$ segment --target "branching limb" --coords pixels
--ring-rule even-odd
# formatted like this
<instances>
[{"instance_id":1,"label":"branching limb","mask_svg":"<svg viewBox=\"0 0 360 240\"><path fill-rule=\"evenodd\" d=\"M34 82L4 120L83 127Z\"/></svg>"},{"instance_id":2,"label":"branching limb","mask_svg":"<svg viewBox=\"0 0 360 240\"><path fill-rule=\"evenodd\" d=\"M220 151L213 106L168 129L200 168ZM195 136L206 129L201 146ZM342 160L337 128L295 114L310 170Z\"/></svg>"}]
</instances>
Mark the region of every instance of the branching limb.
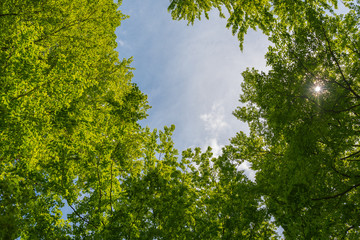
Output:
<instances>
[{"instance_id":1,"label":"branching limb","mask_svg":"<svg viewBox=\"0 0 360 240\"><path fill-rule=\"evenodd\" d=\"M354 189L358 187L359 185L360 187L360 183L356 184L352 186L346 190L342 192L335 195L319 198L310 199L316 201L320 200L324 200L333 199L341 196L344 195Z\"/></svg>"},{"instance_id":2,"label":"branching limb","mask_svg":"<svg viewBox=\"0 0 360 240\"><path fill-rule=\"evenodd\" d=\"M99 227L95 225L86 219L81 216L71 204L69 204L70 203L66 200L68 204L73 211L81 220L89 224L95 228L97 229Z\"/></svg>"},{"instance_id":3,"label":"branching limb","mask_svg":"<svg viewBox=\"0 0 360 240\"><path fill-rule=\"evenodd\" d=\"M331 44L330 40L327 35L325 30L322 26L322 28L326 42L327 42L328 49L331 55L334 60L341 75L343 80L347 86L348 87L344 88L348 90L356 96L356 98L360 99L360 95L359 95L352 89L350 84L347 80L341 68L338 60L334 53L333 49L331 48Z\"/></svg>"},{"instance_id":4,"label":"branching limb","mask_svg":"<svg viewBox=\"0 0 360 240\"><path fill-rule=\"evenodd\" d=\"M351 154L345 157L341 158L339 159L341 160L345 160L349 158L353 157L359 154L360 154L360 151L358 151L356 152Z\"/></svg>"}]
</instances>

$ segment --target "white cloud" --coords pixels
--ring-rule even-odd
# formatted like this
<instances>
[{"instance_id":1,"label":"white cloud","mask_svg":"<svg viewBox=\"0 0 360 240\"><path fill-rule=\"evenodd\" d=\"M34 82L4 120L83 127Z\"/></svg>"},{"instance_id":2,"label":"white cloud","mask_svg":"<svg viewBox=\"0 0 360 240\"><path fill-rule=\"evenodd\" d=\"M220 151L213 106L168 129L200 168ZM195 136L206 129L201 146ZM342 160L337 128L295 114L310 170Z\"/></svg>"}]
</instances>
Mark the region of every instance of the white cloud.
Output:
<instances>
[{"instance_id":1,"label":"white cloud","mask_svg":"<svg viewBox=\"0 0 360 240\"><path fill-rule=\"evenodd\" d=\"M125 42L121 40L118 40L118 42L121 47L125 46Z\"/></svg>"},{"instance_id":2,"label":"white cloud","mask_svg":"<svg viewBox=\"0 0 360 240\"><path fill-rule=\"evenodd\" d=\"M223 149L224 145L219 144L217 139L215 138L210 138L205 141L203 147L202 145L202 150L205 151L209 145L212 149L213 157L217 157L221 155L222 153L222 147Z\"/></svg>"},{"instance_id":3,"label":"white cloud","mask_svg":"<svg viewBox=\"0 0 360 240\"><path fill-rule=\"evenodd\" d=\"M240 172L240 170L244 171L244 173L249 179L250 180L254 182L255 182L255 177L256 171L252 170L251 167L251 163L247 161L244 161L244 162L240 164L237 168L237 170L239 170Z\"/></svg>"},{"instance_id":4,"label":"white cloud","mask_svg":"<svg viewBox=\"0 0 360 240\"><path fill-rule=\"evenodd\" d=\"M210 13L212 19L199 21L192 26L187 26L186 21L173 21L167 10L168 3L162 1L140 0L125 1L121 7L124 13L130 15L130 19L125 20L117 31L118 40L124 41L125 47L118 43L119 58L134 56L134 60L132 64L136 69L133 81L137 83L142 91L148 95L149 104L153 107L148 111L149 117L141 123L142 125L160 129L165 125L175 124L176 128L173 137L176 147L181 151L191 146L197 146L212 145L214 152L220 152L221 146L228 144L228 139L240 130L246 131L247 126L235 118L231 113L239 104L238 100L240 92L241 74L247 67L255 67L259 69L264 69L265 65L264 55L268 44L266 36L252 31L247 34L244 45L244 53L239 50L237 38L226 27L226 19L219 19L217 11Z\"/></svg>"},{"instance_id":5,"label":"white cloud","mask_svg":"<svg viewBox=\"0 0 360 240\"><path fill-rule=\"evenodd\" d=\"M200 115L201 120L203 120L205 124L205 130L211 131L209 132L213 134L217 134L221 131L229 126L225 119L224 111L224 107L218 103L214 103L216 104L213 104L210 112L209 113Z\"/></svg>"}]
</instances>

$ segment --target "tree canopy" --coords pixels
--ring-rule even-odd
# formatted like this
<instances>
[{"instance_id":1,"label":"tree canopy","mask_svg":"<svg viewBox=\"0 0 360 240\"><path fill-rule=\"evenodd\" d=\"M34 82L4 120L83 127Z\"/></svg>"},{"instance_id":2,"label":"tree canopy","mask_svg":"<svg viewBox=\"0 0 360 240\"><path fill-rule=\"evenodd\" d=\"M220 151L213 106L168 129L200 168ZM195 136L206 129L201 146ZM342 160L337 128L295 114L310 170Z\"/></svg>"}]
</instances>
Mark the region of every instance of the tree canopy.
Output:
<instances>
[{"instance_id":1,"label":"tree canopy","mask_svg":"<svg viewBox=\"0 0 360 240\"><path fill-rule=\"evenodd\" d=\"M332 1L222 1L173 1L169 8L174 19L186 19L191 23L214 8L226 7L228 11L228 27L232 27L234 33L238 32L239 40L242 45L244 35L249 27L262 29L272 43L266 56L267 64L271 69L267 72L261 72L254 69L249 69L243 73L242 93L240 97L241 105L233 112L236 117L249 124L250 134L239 132L224 150L224 156L228 156L234 162L241 163L248 160L256 172L256 183L270 215L274 217L274 223L284 229L284 237L291 239L358 239L360 234L359 229L360 220L359 215L359 146L360 82L359 75L360 65L359 4L354 1L343 1L347 11L339 15L335 10L338 2Z\"/></svg>"},{"instance_id":2,"label":"tree canopy","mask_svg":"<svg viewBox=\"0 0 360 240\"><path fill-rule=\"evenodd\" d=\"M0 224L0 239L275 239L281 238L276 227L284 228L283 237L290 239L358 239L360 234L359 196L360 176L359 154L360 46L359 24L360 8L357 2L345 1L348 12L341 14L336 13L337 1L244 1L210 0L171 1L169 8L174 19L187 19L190 24L216 7L222 17L228 17L228 26L238 35L241 47L248 28L258 28L268 35L272 44L266 56L270 70L266 72L249 69L243 73L241 104L233 114L250 125L250 134L239 132L224 149L221 156L214 158L210 150L188 149L179 156L171 137L175 127L171 126L159 131L142 127L137 121L146 118L147 98L132 81L131 58L120 60L116 51L115 30L126 17L119 9L121 5L110 0L87 1L81 0L51 0L31 1L5 0L0 3ZM256 182L250 181L237 166L245 161L249 161L256 172ZM64 214L64 207L72 210Z\"/></svg>"},{"instance_id":3,"label":"tree canopy","mask_svg":"<svg viewBox=\"0 0 360 240\"><path fill-rule=\"evenodd\" d=\"M0 239L205 239L233 238L243 236L261 239L275 234L267 211L260 209L260 197L253 184L234 169L223 164L212 166L210 149L202 154L199 149L186 151L180 159L171 138L174 126L166 127L161 131L140 127L138 120L145 118L148 107L146 97L132 81L131 59L120 60L116 51L115 30L126 17L117 9L121 6L110 0L89 1L77 0L65 0L21 1L8 0L0 2L0 96ZM221 177L230 181L219 182L216 177ZM241 210L248 214L237 215ZM64 213L63 207L71 210Z\"/></svg>"},{"instance_id":4,"label":"tree canopy","mask_svg":"<svg viewBox=\"0 0 360 240\"><path fill-rule=\"evenodd\" d=\"M225 18L227 15L227 28L231 28L233 34L237 34L240 41L240 47L243 48L244 37L249 28L262 30L266 35L272 35L275 29L281 28L286 31L292 31L295 26L311 23L319 14L324 14L325 11L334 12L334 8L337 8L338 1L334 0L308 0L310 1L270 0L242 1L222 0L193 0L187 1L175 0L171 0L168 9L171 13L172 17L177 20L185 19L192 25L196 19L200 20L202 16L209 18L208 13L214 9L218 9L220 17Z\"/></svg>"}]
</instances>

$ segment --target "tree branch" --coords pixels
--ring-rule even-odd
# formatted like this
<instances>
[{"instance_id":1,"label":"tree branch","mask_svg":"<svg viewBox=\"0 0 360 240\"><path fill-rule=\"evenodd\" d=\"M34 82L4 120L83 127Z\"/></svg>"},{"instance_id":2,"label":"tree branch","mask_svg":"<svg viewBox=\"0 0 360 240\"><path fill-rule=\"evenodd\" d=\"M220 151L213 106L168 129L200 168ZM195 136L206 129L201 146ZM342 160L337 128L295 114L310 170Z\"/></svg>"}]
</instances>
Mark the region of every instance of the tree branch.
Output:
<instances>
[{"instance_id":1,"label":"tree branch","mask_svg":"<svg viewBox=\"0 0 360 240\"><path fill-rule=\"evenodd\" d=\"M81 216L71 204L70 205L67 199L65 199L70 207L77 216L82 220L87 223L91 225L95 228L97 229L99 227L95 225Z\"/></svg>"},{"instance_id":2,"label":"tree branch","mask_svg":"<svg viewBox=\"0 0 360 240\"><path fill-rule=\"evenodd\" d=\"M99 184L99 204L98 208L99 218L101 215L101 202L102 196L101 185L101 181L99 169L99 161L101 160L98 160L97 165L97 173ZM100 217L100 222L105 226L104 222L103 222Z\"/></svg>"},{"instance_id":3,"label":"tree branch","mask_svg":"<svg viewBox=\"0 0 360 240\"><path fill-rule=\"evenodd\" d=\"M339 159L341 160L345 160L352 157L357 155L360 154L360 151L358 151L356 152L351 154L345 157Z\"/></svg>"},{"instance_id":4,"label":"tree branch","mask_svg":"<svg viewBox=\"0 0 360 240\"><path fill-rule=\"evenodd\" d=\"M111 176L110 181L110 205L112 214L113 214L112 199L112 181L113 175L112 171L113 167L113 161L111 161L111 174L110 178Z\"/></svg>"},{"instance_id":5,"label":"tree branch","mask_svg":"<svg viewBox=\"0 0 360 240\"><path fill-rule=\"evenodd\" d=\"M11 16L17 16L20 14L12 13L8 13L6 14L0 14L0 17Z\"/></svg>"},{"instance_id":6,"label":"tree branch","mask_svg":"<svg viewBox=\"0 0 360 240\"><path fill-rule=\"evenodd\" d=\"M351 178L352 177L348 175L337 170L333 164L332 164L331 168L338 174L342 176L347 178Z\"/></svg>"},{"instance_id":7,"label":"tree branch","mask_svg":"<svg viewBox=\"0 0 360 240\"><path fill-rule=\"evenodd\" d=\"M339 70L343 80L346 84L348 87L349 88L345 88L355 95L359 100L360 98L360 97L351 87L350 83L347 81L345 76L341 68L337 58L334 53L334 52L331 47L331 43L330 40L327 35L323 26L322 28L325 39L327 43L328 49L337 66Z\"/></svg>"},{"instance_id":8,"label":"tree branch","mask_svg":"<svg viewBox=\"0 0 360 240\"><path fill-rule=\"evenodd\" d=\"M315 201L322 200L326 200L336 198L340 196L344 195L349 192L353 189L358 187L359 185L360 187L360 183L356 184L352 186L348 189L342 192L335 195L325 197L310 199Z\"/></svg>"},{"instance_id":9,"label":"tree branch","mask_svg":"<svg viewBox=\"0 0 360 240\"><path fill-rule=\"evenodd\" d=\"M323 109L326 111L330 111L336 113L347 112L355 108L360 106L360 104L359 104L352 106L348 108L340 110L337 110L331 109L332 110L328 109Z\"/></svg>"},{"instance_id":10,"label":"tree branch","mask_svg":"<svg viewBox=\"0 0 360 240\"><path fill-rule=\"evenodd\" d=\"M25 96L29 95L36 90L40 88L40 86L43 86L41 85L39 86L37 86L33 88L33 89L28 92L26 92L15 97L10 100L15 100Z\"/></svg>"},{"instance_id":11,"label":"tree branch","mask_svg":"<svg viewBox=\"0 0 360 240\"><path fill-rule=\"evenodd\" d=\"M356 45L346 33L346 37L349 42L353 45L353 47L352 49L349 45L349 49L353 51L355 53L360 57L360 53L357 49L357 46Z\"/></svg>"},{"instance_id":12,"label":"tree branch","mask_svg":"<svg viewBox=\"0 0 360 240\"><path fill-rule=\"evenodd\" d=\"M337 174L338 174L346 178L359 178L360 176L360 175L349 175L346 173L341 172L337 169L336 168L333 163L331 167Z\"/></svg>"},{"instance_id":13,"label":"tree branch","mask_svg":"<svg viewBox=\"0 0 360 240\"><path fill-rule=\"evenodd\" d=\"M353 225L349 227L345 230L344 235L342 238L342 239L346 239L345 238L348 232L349 231L354 228L356 227Z\"/></svg>"},{"instance_id":14,"label":"tree branch","mask_svg":"<svg viewBox=\"0 0 360 240\"><path fill-rule=\"evenodd\" d=\"M0 17L13 16L29 15L37 13L39 13L42 11L33 11L35 12L25 13L0 13Z\"/></svg>"},{"instance_id":15,"label":"tree branch","mask_svg":"<svg viewBox=\"0 0 360 240\"><path fill-rule=\"evenodd\" d=\"M71 22L68 24L63 26L49 34L38 39L33 42L36 43L42 41L55 34L65 29L75 26L79 24L87 21L91 19L91 16L96 12L95 10L87 16L88 17L80 20L79 20Z\"/></svg>"}]
</instances>

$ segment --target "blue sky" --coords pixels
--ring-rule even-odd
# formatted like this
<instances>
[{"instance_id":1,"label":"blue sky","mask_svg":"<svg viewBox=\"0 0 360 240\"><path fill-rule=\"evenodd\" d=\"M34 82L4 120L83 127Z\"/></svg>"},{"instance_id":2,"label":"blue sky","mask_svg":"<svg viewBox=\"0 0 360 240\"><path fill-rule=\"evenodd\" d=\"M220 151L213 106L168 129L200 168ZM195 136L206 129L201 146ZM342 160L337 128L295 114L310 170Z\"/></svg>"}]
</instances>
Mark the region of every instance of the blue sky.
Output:
<instances>
[{"instance_id":1,"label":"blue sky","mask_svg":"<svg viewBox=\"0 0 360 240\"><path fill-rule=\"evenodd\" d=\"M241 90L242 72L248 67L254 67L260 70L265 70L265 61L264 57L268 45L267 38L258 32L250 31L245 38L244 51L240 52L238 39L225 27L226 19L220 19L217 12L210 13L210 20L197 21L193 26L188 26L186 21L173 21L167 10L169 1L140 0L124 0L120 10L131 17L122 22L116 31L119 55L120 59L134 56L132 67L136 68L133 80L148 97L149 103L152 107L148 112L149 116L140 123L151 128L163 129L163 126L174 124L176 128L173 137L176 147L180 152L188 148L212 146L215 156L221 153L221 147L229 143L229 138L233 137L240 130L246 131L247 127L233 116L232 112L239 104L238 100ZM254 173L247 170L249 166L245 163L240 167L250 178L254 180ZM66 213L73 212L67 205L62 210L66 220Z\"/></svg>"},{"instance_id":2,"label":"blue sky","mask_svg":"<svg viewBox=\"0 0 360 240\"><path fill-rule=\"evenodd\" d=\"M227 21L218 17L216 10L210 14L210 20L197 21L193 26L188 26L186 21L173 21L167 10L169 1L135 0L124 0L120 10L130 16L116 31L118 46L117 50L121 58L135 57L132 66L136 68L133 80L148 97L152 109L148 110L149 117L141 123L145 126L161 129L165 125L175 124L176 128L173 139L177 148L181 151L189 147L198 147L212 146L215 154L219 154L222 146L228 144L228 139L235 135L239 130L246 130L246 125L242 123L233 116L232 112L239 104L238 99L241 91L240 84L242 80L241 72L248 67L254 67L261 70L266 68L264 57L268 45L267 38L259 32L249 31L245 39L244 52L240 52L238 39L225 27Z\"/></svg>"}]
</instances>

